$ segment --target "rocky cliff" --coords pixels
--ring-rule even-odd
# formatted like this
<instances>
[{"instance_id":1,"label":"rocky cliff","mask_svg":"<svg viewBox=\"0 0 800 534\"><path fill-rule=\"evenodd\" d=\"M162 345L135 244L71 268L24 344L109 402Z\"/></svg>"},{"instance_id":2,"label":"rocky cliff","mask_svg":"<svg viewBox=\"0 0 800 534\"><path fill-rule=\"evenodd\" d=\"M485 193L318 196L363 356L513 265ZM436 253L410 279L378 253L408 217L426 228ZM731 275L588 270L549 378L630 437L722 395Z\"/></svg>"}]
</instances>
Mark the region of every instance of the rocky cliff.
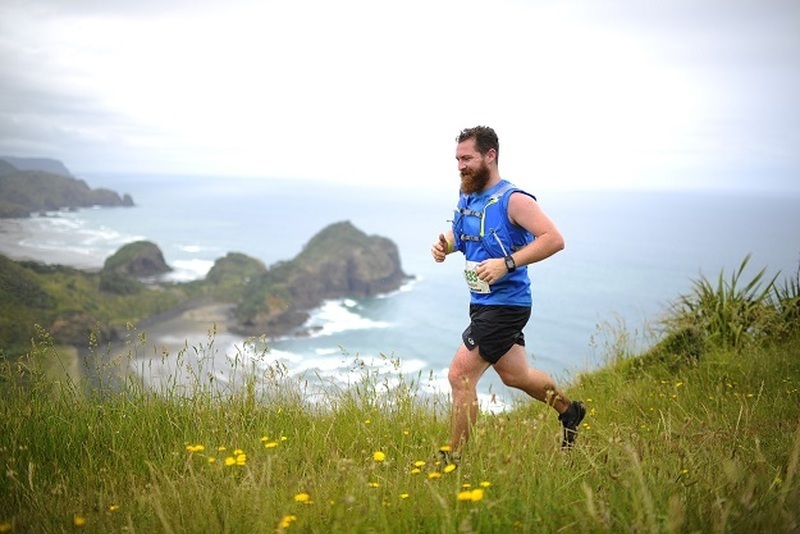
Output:
<instances>
[{"instance_id":1,"label":"rocky cliff","mask_svg":"<svg viewBox=\"0 0 800 534\"><path fill-rule=\"evenodd\" d=\"M367 235L346 221L330 225L314 236L295 259L277 265L252 282L244 299L237 309L238 325L234 330L247 335L283 335L307 322L309 311L319 306L327 299L369 297L395 290L410 277L402 271L397 245L385 237Z\"/></svg>"},{"instance_id":2,"label":"rocky cliff","mask_svg":"<svg viewBox=\"0 0 800 534\"><path fill-rule=\"evenodd\" d=\"M231 253L217 260L205 279L188 282L159 282L159 276L170 270L159 247L155 243L144 241L127 244L107 259L101 272L82 271L63 266L13 261L0 255L0 354L23 354L37 334L35 325L43 325L57 343L85 346L91 334L101 344L123 337L129 323L146 325L200 306L218 304L234 308L234 316L226 322L231 333L272 337L302 333L300 328L307 320L310 312L328 299L369 297L396 290L409 278L402 270L397 246L388 238L367 235L348 222L340 222L327 227L312 238L296 258L267 267L259 260L237 253Z\"/></svg>"},{"instance_id":3,"label":"rocky cliff","mask_svg":"<svg viewBox=\"0 0 800 534\"><path fill-rule=\"evenodd\" d=\"M63 174L68 172L64 166L55 160L29 160L17 158L0 159L0 217L26 217L33 213L68 208L72 209L95 206L133 206L133 199L127 194L121 196L116 192L103 188L91 189L85 181ZM15 167L14 162L23 167Z\"/></svg>"}]
</instances>

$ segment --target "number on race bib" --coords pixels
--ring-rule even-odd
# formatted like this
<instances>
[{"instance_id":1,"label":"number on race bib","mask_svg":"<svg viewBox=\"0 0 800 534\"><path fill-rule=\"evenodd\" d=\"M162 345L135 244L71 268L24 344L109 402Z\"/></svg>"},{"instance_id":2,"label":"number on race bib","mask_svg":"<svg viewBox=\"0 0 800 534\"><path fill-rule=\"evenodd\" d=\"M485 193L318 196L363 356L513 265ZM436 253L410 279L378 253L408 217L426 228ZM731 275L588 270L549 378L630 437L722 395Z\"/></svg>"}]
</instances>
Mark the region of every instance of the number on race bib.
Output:
<instances>
[{"instance_id":1,"label":"number on race bib","mask_svg":"<svg viewBox=\"0 0 800 534\"><path fill-rule=\"evenodd\" d=\"M475 293L486 294L490 293L491 289L488 283L480 279L477 274L476 269L478 265L478 262L471 261L467 261L464 271L465 280L470 290Z\"/></svg>"}]
</instances>

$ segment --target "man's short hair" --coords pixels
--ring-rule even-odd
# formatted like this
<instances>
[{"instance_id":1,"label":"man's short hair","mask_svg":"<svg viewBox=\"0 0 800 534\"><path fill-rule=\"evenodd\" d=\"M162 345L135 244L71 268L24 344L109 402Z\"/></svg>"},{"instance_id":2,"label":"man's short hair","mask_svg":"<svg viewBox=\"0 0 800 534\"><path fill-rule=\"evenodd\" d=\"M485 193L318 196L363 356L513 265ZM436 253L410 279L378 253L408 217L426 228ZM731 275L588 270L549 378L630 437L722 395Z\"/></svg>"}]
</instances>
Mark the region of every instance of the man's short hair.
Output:
<instances>
[{"instance_id":1,"label":"man's short hair","mask_svg":"<svg viewBox=\"0 0 800 534\"><path fill-rule=\"evenodd\" d=\"M497 134L491 127L485 126L477 126L475 127L463 129L457 137L457 142L460 143L471 139L475 140L476 149L481 155L485 156L490 149L494 149L496 153L495 161L499 160L499 142Z\"/></svg>"}]
</instances>

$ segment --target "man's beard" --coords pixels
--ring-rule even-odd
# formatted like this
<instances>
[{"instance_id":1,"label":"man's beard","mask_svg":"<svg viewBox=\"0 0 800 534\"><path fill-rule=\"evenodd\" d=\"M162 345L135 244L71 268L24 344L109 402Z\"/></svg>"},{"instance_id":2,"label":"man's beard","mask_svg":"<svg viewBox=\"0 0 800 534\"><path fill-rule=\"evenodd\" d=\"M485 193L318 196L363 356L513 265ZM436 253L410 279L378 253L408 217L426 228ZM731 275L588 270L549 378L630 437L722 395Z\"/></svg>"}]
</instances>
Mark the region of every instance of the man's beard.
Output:
<instances>
[{"instance_id":1,"label":"man's beard","mask_svg":"<svg viewBox=\"0 0 800 534\"><path fill-rule=\"evenodd\" d=\"M482 161L481 165L474 171L467 169L461 172L461 192L464 194L471 194L483 190L489 181L490 179L490 171L488 165L486 165L485 161Z\"/></svg>"}]
</instances>

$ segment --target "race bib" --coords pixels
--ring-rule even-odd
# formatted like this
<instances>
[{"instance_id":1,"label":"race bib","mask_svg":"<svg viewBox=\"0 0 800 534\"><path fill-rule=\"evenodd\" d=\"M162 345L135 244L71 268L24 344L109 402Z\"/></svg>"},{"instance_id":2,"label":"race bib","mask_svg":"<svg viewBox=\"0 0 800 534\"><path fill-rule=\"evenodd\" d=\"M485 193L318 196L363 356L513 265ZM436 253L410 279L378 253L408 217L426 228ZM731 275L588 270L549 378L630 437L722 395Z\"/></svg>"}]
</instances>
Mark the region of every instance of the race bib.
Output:
<instances>
[{"instance_id":1,"label":"race bib","mask_svg":"<svg viewBox=\"0 0 800 534\"><path fill-rule=\"evenodd\" d=\"M465 279L470 290L475 293L486 294L490 293L491 291L489 284L478 277L476 270L479 262L470 261L466 261L466 265L464 271Z\"/></svg>"}]
</instances>

